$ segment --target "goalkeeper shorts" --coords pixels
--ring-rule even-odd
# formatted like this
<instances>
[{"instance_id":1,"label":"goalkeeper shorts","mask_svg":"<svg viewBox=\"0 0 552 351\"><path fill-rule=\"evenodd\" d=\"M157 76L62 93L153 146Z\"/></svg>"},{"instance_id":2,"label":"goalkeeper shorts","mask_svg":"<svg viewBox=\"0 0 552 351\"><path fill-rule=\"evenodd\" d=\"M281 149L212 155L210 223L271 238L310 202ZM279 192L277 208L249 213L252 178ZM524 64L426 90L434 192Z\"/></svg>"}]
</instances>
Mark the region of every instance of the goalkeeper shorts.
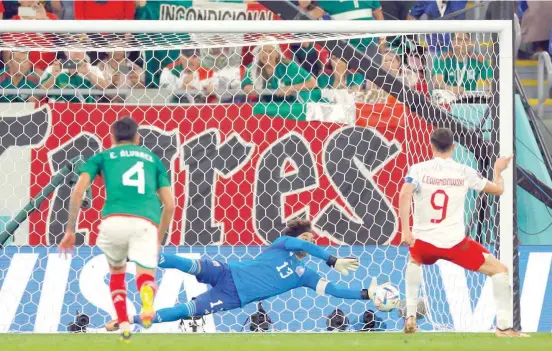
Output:
<instances>
[{"instance_id":1,"label":"goalkeeper shorts","mask_svg":"<svg viewBox=\"0 0 552 351\"><path fill-rule=\"evenodd\" d=\"M205 315L221 311L227 311L241 307L241 301L230 270L227 264L221 262L205 259L200 260L201 271L196 277L198 282L211 285L212 288L194 298L195 306L194 316Z\"/></svg>"}]
</instances>

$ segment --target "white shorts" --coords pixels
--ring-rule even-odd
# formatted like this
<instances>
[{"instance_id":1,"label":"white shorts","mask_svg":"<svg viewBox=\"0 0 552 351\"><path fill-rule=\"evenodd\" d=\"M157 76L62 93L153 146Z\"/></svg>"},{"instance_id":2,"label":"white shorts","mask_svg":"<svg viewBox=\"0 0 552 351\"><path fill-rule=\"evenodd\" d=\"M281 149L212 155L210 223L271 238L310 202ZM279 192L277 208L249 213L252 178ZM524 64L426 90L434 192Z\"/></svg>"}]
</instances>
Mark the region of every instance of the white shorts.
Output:
<instances>
[{"instance_id":1,"label":"white shorts","mask_svg":"<svg viewBox=\"0 0 552 351\"><path fill-rule=\"evenodd\" d=\"M157 267L158 257L158 250L157 229L155 225L147 220L138 217L118 216L114 215L108 217L102 221L99 227L99 236L97 241L97 245L103 252L107 258L110 265L116 267L122 267L126 262L127 258L131 261L145 268L154 269Z\"/></svg>"}]
</instances>

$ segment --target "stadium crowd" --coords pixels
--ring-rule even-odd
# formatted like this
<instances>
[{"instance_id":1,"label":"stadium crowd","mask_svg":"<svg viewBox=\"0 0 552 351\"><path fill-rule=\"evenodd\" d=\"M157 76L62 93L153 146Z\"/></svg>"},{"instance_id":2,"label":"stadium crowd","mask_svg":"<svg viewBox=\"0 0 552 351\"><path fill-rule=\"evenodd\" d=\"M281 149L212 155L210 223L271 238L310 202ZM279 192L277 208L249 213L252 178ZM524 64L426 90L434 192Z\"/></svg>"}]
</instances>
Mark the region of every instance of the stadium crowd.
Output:
<instances>
[{"instance_id":1,"label":"stadium crowd","mask_svg":"<svg viewBox=\"0 0 552 351\"><path fill-rule=\"evenodd\" d=\"M83 92L41 94L3 94L0 98L3 102L10 101L43 100L77 102L124 102L130 91L149 89L171 91L170 102L186 103L241 102L247 101L272 102L338 102L389 103L395 100L367 79L361 69L335 56L322 46L304 42L290 45L268 45L253 47L224 47L212 49L94 52L29 52L3 51L0 86L4 89L78 89ZM484 91L489 87L493 72L489 65L489 58L474 52L474 42L468 33L448 34L426 36L372 37L350 40L350 44L373 59L407 86L429 94L435 91L450 100L470 91ZM3 20L37 19L46 20L90 19L128 19L151 20L178 19L190 20L202 18L201 8L193 9L198 1L117 1L92 2L58 1L0 1ZM314 1L303 0L294 2L315 19L326 20L445 19L464 19L464 13L454 14L466 7L468 1ZM236 12L245 11L265 15L265 20L274 18L272 13L253 1L228 0L216 2L205 1L205 7L229 8ZM27 35L27 39L39 43L51 43L53 39L47 35ZM133 40L129 34L124 40Z\"/></svg>"}]
</instances>

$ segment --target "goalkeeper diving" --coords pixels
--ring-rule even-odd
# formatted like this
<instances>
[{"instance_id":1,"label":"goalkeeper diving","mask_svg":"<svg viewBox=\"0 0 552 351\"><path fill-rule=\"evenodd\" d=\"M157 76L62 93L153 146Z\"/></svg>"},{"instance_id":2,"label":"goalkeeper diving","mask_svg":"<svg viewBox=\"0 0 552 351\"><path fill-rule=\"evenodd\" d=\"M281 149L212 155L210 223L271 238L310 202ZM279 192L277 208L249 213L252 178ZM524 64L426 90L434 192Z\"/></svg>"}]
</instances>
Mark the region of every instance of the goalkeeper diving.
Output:
<instances>
[{"instance_id":1,"label":"goalkeeper diving","mask_svg":"<svg viewBox=\"0 0 552 351\"><path fill-rule=\"evenodd\" d=\"M374 277L368 289L352 289L336 285L321 277L316 271L305 267L303 260L307 255L317 257L345 276L359 268L359 261L355 258L336 258L315 244L310 221L299 219L289 222L285 231L285 235L275 240L273 244L265 248L256 259L226 263L207 259L190 259L171 254L160 254L158 265L161 268L173 268L195 276L198 282L211 285L211 289L192 300L177 306L156 311L153 323L169 322L243 307L249 303L266 299L300 287L307 287L321 294L346 299L369 300L378 286ZM105 325L108 331L118 330L119 326L116 319ZM142 324L140 314L130 318L131 323Z\"/></svg>"}]
</instances>

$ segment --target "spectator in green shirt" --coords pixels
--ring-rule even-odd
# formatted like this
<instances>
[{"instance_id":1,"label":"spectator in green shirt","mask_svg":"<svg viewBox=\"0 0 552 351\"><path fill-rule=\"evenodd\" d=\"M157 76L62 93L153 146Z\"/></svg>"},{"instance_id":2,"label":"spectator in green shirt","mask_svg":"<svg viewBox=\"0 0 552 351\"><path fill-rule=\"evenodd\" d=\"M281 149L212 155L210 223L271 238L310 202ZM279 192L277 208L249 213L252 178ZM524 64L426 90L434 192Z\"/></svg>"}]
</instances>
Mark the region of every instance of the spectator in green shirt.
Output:
<instances>
[{"instance_id":1,"label":"spectator in green shirt","mask_svg":"<svg viewBox=\"0 0 552 351\"><path fill-rule=\"evenodd\" d=\"M347 89L354 92L360 91L364 81L364 77L360 74L353 73L348 69L347 64L336 56L332 54L331 59L332 73L324 73L320 74L317 80L318 86L322 89L328 88L339 89Z\"/></svg>"},{"instance_id":2,"label":"spectator in green shirt","mask_svg":"<svg viewBox=\"0 0 552 351\"><path fill-rule=\"evenodd\" d=\"M310 16L316 19L351 20L384 20L384 17L380 1L355 0L349 1L329 0L319 1L313 6L312 1L300 1L300 6L307 11ZM354 39L350 40L350 44L363 53L367 53L373 57L378 51L371 49L376 38L370 38ZM380 37L379 41L380 51L384 50L386 42L385 37Z\"/></svg>"},{"instance_id":3,"label":"spectator in green shirt","mask_svg":"<svg viewBox=\"0 0 552 351\"><path fill-rule=\"evenodd\" d=\"M282 53L278 45L266 45L256 47L253 52L255 59L247 68L244 78L241 85L246 94L260 94L260 102L296 102L299 95L303 102L312 101L311 93L316 89L318 98L320 95L316 80L310 73L303 69L296 63L286 58ZM262 90L270 90L273 92L267 92Z\"/></svg>"},{"instance_id":4,"label":"spectator in green shirt","mask_svg":"<svg viewBox=\"0 0 552 351\"><path fill-rule=\"evenodd\" d=\"M85 52L75 52L66 53L67 59L63 63L56 61L46 70L46 74L43 78L41 84L43 89L105 89L109 84L98 67L94 66L87 62ZM90 103L94 102L103 95L95 97L86 92L72 92L63 95L53 94L48 94L48 98L59 101L72 102L83 102Z\"/></svg>"},{"instance_id":5,"label":"spectator in green shirt","mask_svg":"<svg viewBox=\"0 0 552 351\"><path fill-rule=\"evenodd\" d=\"M439 89L448 91L456 95L462 94L467 91L474 91L478 90L477 84L480 79L485 81L484 87L487 91L490 87L490 81L493 75L492 68L485 62L481 62L470 54L470 51L474 46L468 33L456 33L451 40L452 51L445 53L440 57L436 57L432 71L433 85L433 89Z\"/></svg>"},{"instance_id":6,"label":"spectator in green shirt","mask_svg":"<svg viewBox=\"0 0 552 351\"><path fill-rule=\"evenodd\" d=\"M6 66L0 70L0 88L5 89L33 89L37 87L39 82L39 77L33 72L31 63L28 59L28 53L26 52L11 51L11 56ZM35 97L31 96L27 93L22 94L0 94L0 102L4 103L9 102L14 102L37 101Z\"/></svg>"}]
</instances>

